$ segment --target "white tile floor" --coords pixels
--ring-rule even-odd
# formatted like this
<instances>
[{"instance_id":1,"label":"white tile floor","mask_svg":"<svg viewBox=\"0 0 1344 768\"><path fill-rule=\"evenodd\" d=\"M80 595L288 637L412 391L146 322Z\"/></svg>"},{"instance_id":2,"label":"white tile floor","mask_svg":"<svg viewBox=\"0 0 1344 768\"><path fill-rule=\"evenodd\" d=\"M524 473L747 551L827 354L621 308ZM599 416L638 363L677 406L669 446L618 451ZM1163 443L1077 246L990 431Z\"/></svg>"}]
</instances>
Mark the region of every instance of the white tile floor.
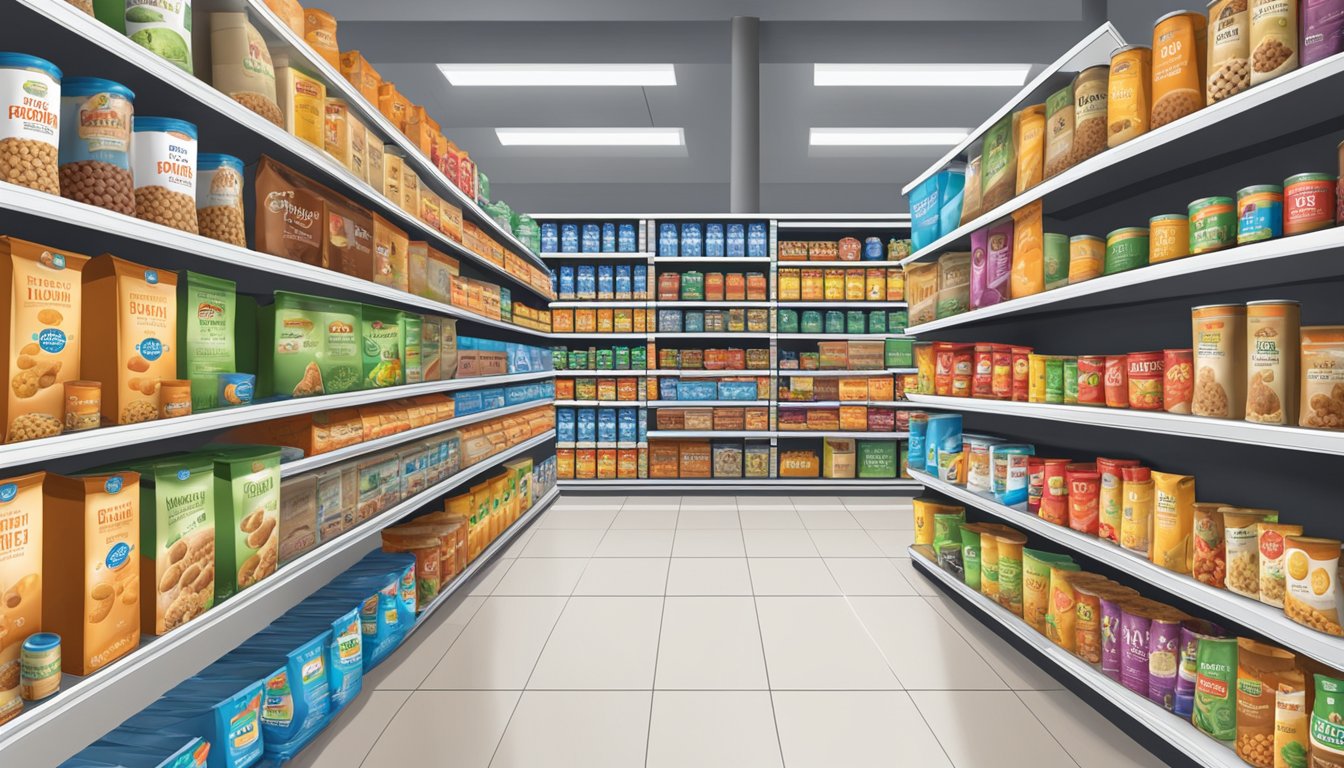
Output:
<instances>
[{"instance_id":1,"label":"white tile floor","mask_svg":"<svg viewBox=\"0 0 1344 768\"><path fill-rule=\"evenodd\" d=\"M905 558L912 523L908 500L812 496L581 496L566 494L394 656L365 678L365 692L293 764L326 768L373 768L420 765L460 768L718 768L858 768L869 766L1036 768L1105 768L1162 764L927 582Z\"/></svg>"}]
</instances>

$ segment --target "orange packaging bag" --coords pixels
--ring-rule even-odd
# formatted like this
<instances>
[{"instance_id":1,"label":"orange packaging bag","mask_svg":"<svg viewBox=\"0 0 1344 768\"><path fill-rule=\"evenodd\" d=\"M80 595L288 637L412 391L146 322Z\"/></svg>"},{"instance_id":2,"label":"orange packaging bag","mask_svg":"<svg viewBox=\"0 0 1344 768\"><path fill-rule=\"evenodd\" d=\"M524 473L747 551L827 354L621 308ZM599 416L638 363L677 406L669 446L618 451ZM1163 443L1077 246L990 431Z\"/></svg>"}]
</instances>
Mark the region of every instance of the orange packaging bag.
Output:
<instances>
[{"instance_id":1,"label":"orange packaging bag","mask_svg":"<svg viewBox=\"0 0 1344 768\"><path fill-rule=\"evenodd\" d=\"M1043 228L1041 201L1037 200L1013 213L1014 229L1014 238L1011 267L1010 294L1012 298L1020 298L1042 292L1044 287Z\"/></svg>"}]
</instances>

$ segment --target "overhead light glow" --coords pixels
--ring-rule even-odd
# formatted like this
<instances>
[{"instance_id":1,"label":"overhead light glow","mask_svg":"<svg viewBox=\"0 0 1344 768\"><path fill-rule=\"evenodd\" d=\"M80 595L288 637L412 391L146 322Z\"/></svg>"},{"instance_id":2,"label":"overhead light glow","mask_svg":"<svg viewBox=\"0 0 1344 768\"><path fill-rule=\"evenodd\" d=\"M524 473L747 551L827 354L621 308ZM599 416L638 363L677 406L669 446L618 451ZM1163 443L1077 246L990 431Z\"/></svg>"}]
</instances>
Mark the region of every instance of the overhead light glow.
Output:
<instances>
[{"instance_id":1,"label":"overhead light glow","mask_svg":"<svg viewBox=\"0 0 1344 768\"><path fill-rule=\"evenodd\" d=\"M950 146L959 143L968 136L969 131L961 128L844 128L812 127L809 142L813 146Z\"/></svg>"},{"instance_id":2,"label":"overhead light glow","mask_svg":"<svg viewBox=\"0 0 1344 768\"><path fill-rule=\"evenodd\" d=\"M496 133L502 145L509 146L684 146L684 130L679 127L636 127L632 128L496 128Z\"/></svg>"},{"instance_id":3,"label":"overhead light glow","mask_svg":"<svg viewBox=\"0 0 1344 768\"><path fill-rule=\"evenodd\" d=\"M452 86L529 86L552 87L577 86L676 86L674 64L543 64L491 63L455 64L437 65Z\"/></svg>"},{"instance_id":4,"label":"overhead light glow","mask_svg":"<svg viewBox=\"0 0 1344 768\"><path fill-rule=\"evenodd\" d=\"M950 86L1023 86L1031 69L1029 64L933 64L815 63L814 68L814 86L820 86L939 87Z\"/></svg>"}]
</instances>

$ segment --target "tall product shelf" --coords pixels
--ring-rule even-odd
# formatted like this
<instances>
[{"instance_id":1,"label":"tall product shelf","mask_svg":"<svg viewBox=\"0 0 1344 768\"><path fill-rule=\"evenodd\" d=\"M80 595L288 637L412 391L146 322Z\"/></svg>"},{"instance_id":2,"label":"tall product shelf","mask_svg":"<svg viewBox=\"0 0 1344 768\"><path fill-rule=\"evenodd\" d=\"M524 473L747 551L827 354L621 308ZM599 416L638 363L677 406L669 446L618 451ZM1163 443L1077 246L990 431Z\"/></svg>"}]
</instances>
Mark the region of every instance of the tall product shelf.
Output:
<instances>
[{"instance_id":1,"label":"tall product shelf","mask_svg":"<svg viewBox=\"0 0 1344 768\"><path fill-rule=\"evenodd\" d=\"M267 46L342 100L377 142L415 171L420 189L458 212L468 226L454 232L355 172L345 161L289 133L198 78L61 0L16 0L7 16L0 49L48 55L67 79L97 75L133 91L136 116L162 116L195 124L200 154L227 153L241 160L241 242L231 243L52 194L0 182L0 227L12 273L43 268L69 270L78 293L61 313L41 312L37 322L60 327L20 330L0 342L11 356L30 354L14 341L29 332L46 353L58 354L52 338L82 341L86 354L66 357L40 388L102 377L88 362L90 349L118 347L129 321L114 303L93 302L88 257L110 253L126 261L119 277L156 296L154 344L138 343L128 365L140 374L142 420L94 408L92 429L66 429L61 405L5 413L3 432L13 438L20 418L57 424L39 438L0 443L0 507L15 504L11 480L37 472L70 476L106 467L120 479L134 466L145 480L170 457L204 456L207 468L233 443L262 445L264 486L275 489L271 528L278 562L263 576L180 625L157 634L144 624L122 653L86 675L65 674L59 693L25 705L0 725L0 764L41 766L60 764L287 613L381 546L382 533L482 487L486 499L502 478L522 478L537 491L507 527L496 518L476 557L445 580L417 627L555 499L554 375L550 360L549 275L544 261L485 205L441 173L437 163L259 1L197 0L195 37L209 73L210 23L214 12L242 12ZM283 258L258 238L256 175L263 155L279 162L317 194L320 262ZM358 227L368 217L377 231L397 233L388 275L340 260L333 221ZM0 558L40 574L44 590L67 590L51 568L77 568L82 555L58 561L40 551L15 553L12 536L0 543ZM417 244L424 244L448 275L439 292L411 282ZM206 342L186 330L200 320L220 323L211 355L227 344L227 360L215 369L197 367ZM10 617L0 647L6 668L26 636L45 627ZM29 522L57 536L49 494L22 500ZM314 329L323 329L322 354L293 371L280 356L309 348ZM144 538L134 530L123 563L138 576ZM155 518L152 493L133 500L142 528ZM124 383L113 371L100 383L104 407ZM222 542L234 512L220 503L215 519ZM343 492L320 503L317 490L334 477ZM20 575L0 564L0 588L17 588ZM218 500L218 477L205 479L203 496ZM156 579L147 578L142 602L156 601ZM9 690L0 691L0 711L14 712ZM231 567L218 555L213 571Z\"/></svg>"},{"instance_id":2,"label":"tall product shelf","mask_svg":"<svg viewBox=\"0 0 1344 768\"><path fill-rule=\"evenodd\" d=\"M1311 545L1287 536L1328 537L1320 547L1337 551L1344 529L1336 510L1339 432L1327 428L1335 349L1314 328L1344 323L1337 299L1344 277L1337 263L1344 207L1336 209L1344 106L1322 96L1344 69L1341 54L1305 64L1063 166L1055 174L1015 185L992 203L929 216L928 191L941 183L956 193L964 164L982 169L996 125L1044 101L1050 126L1063 108L1083 110L1079 72L1109 76L1112 51L1126 42L1106 23L1051 64L960 144L905 187L914 212L915 249L903 259L912 288L909 333L917 335L918 384L907 399L930 416L955 415L962 421L940 445L925 444L926 465L910 471L930 500L962 507L969 523L1005 524L1026 536L1028 548L1067 556L1080 566L1185 614L1296 654L1300 664L1344 678L1344 640L1337 616L1309 626L1307 600L1289 567L1277 583L1288 604L1232 590L1247 534L1238 517L1248 510L1275 510L1280 528L1262 526L1257 536L1282 536L1287 559L1297 563ZM1042 665L1106 710L1127 716L1126 730L1173 764L1239 765L1235 753L1171 711L1171 704L1066 649L973 585L928 545L912 548L917 567L994 629L1035 650ZM1050 499L1012 504L980 480L979 457L996 443L1031 446L1023 478ZM942 292L935 265L969 251L973 270L968 295L951 313L930 309L927 291ZM1144 244L1125 259L1126 227L1143 228ZM1101 480L1100 519L1086 514L1094 477ZM1024 227L1045 240L1044 256L1018 237ZM1302 198L1303 182L1314 184L1322 202ZM1001 354L1009 387L993 383ZM1208 205L1227 206L1225 218L1209 220ZM1113 460L1130 460L1147 470L1121 470ZM1152 498L1152 527L1140 526Z\"/></svg>"},{"instance_id":3,"label":"tall product shelf","mask_svg":"<svg viewBox=\"0 0 1344 768\"><path fill-rule=\"evenodd\" d=\"M795 489L809 486L877 490L914 486L901 472L904 414L898 379L914 370L905 358L886 365L886 339L904 340L905 315L896 261L909 223L902 215L534 214L542 229L542 255L556 275L557 299L550 304L555 326L557 375L560 483L564 486L614 490L682 486ZM855 441L855 469L821 472L826 438ZM846 358L850 340L865 341L867 358L855 369ZM895 284L887 294L888 269ZM890 457L890 477L881 469Z\"/></svg>"}]
</instances>

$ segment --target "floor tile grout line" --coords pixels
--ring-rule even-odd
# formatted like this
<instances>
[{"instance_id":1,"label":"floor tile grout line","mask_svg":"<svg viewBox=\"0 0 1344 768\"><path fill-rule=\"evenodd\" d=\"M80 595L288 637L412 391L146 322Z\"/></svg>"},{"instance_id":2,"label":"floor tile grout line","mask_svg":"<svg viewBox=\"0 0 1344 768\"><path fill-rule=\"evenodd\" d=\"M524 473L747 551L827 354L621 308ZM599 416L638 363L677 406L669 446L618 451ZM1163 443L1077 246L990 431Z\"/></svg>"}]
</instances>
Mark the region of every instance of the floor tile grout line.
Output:
<instances>
[{"instance_id":1,"label":"floor tile grout line","mask_svg":"<svg viewBox=\"0 0 1344 768\"><path fill-rule=\"evenodd\" d=\"M786 765L782 740L774 698L774 689L770 680L769 663L764 641L764 633L760 618L758 601L749 559L747 559L747 574L752 598L753 612L756 618L758 638L761 648L763 669L766 677L766 683L771 709L772 722L775 728L777 748L779 752L782 768Z\"/></svg>"},{"instance_id":2,"label":"floor tile grout line","mask_svg":"<svg viewBox=\"0 0 1344 768\"><path fill-rule=\"evenodd\" d=\"M1010 689L1014 696L1039 724L1042 728L1059 747L1062 752L1078 767L1082 768L1082 764L1078 760L1041 718L1021 696L1017 690Z\"/></svg>"},{"instance_id":3,"label":"floor tile grout line","mask_svg":"<svg viewBox=\"0 0 1344 768\"><path fill-rule=\"evenodd\" d=\"M651 744L652 724L654 712L658 666L661 649L661 637L665 620L666 608L666 589L670 573L671 560L669 556L667 569L664 575L664 582L658 632L655 649L655 657L653 667L653 678L649 697L650 704L648 722L646 731L644 764L647 768Z\"/></svg>"},{"instance_id":4,"label":"floor tile grout line","mask_svg":"<svg viewBox=\"0 0 1344 768\"><path fill-rule=\"evenodd\" d=\"M368 746L358 764L362 768L367 761L372 752L393 722L413 696L416 691L410 691L390 718L386 721L376 737L370 741ZM371 697L377 690L370 692Z\"/></svg>"},{"instance_id":5,"label":"floor tile grout line","mask_svg":"<svg viewBox=\"0 0 1344 768\"><path fill-rule=\"evenodd\" d=\"M975 653L1004 685L1006 689L1013 690L1011 685L998 671L995 666L962 632L959 628L944 616L939 606L934 604L930 596L919 595L925 603L929 605L939 620L951 628L954 633L963 640L973 653Z\"/></svg>"}]
</instances>

